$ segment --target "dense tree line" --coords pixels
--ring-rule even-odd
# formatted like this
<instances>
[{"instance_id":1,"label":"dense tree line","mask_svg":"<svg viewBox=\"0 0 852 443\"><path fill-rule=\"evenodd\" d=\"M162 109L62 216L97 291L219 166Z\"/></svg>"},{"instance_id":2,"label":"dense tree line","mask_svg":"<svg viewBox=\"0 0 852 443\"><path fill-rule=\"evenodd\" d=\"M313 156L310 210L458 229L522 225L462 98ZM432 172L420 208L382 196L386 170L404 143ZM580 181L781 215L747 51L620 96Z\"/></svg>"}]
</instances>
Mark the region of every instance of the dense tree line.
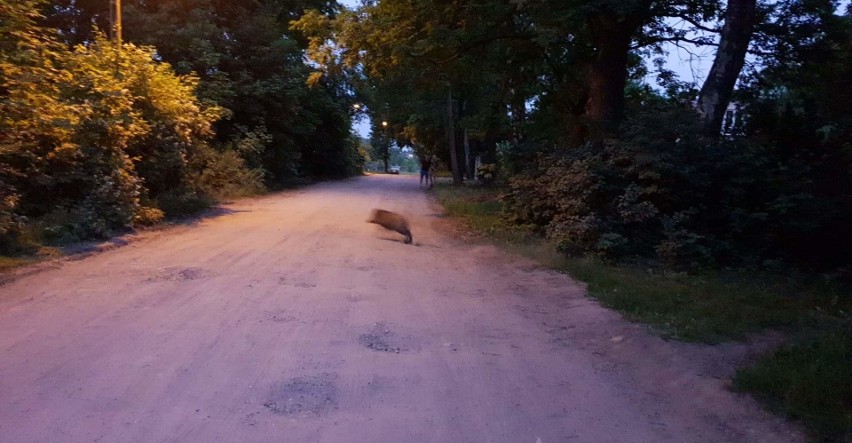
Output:
<instances>
[{"instance_id":1,"label":"dense tree line","mask_svg":"<svg viewBox=\"0 0 852 443\"><path fill-rule=\"evenodd\" d=\"M555 240L565 253L660 261L686 267L795 263L821 269L848 268L852 244L852 127L850 101L852 14L836 1L776 1L730 0L663 1L431 0L414 2L389 0L364 2L358 8L333 16L314 10L293 25L309 37L309 52L324 78L346 79L378 120L388 120L390 136L424 154L436 153L452 168L455 183L476 177L473 158L497 166L499 180L506 188L507 215L519 223L532 225ZM712 48L715 54L707 79L698 85L678 79L660 60L670 44ZM656 75L658 86L648 86L646 77Z\"/></svg>"},{"instance_id":2,"label":"dense tree line","mask_svg":"<svg viewBox=\"0 0 852 443\"><path fill-rule=\"evenodd\" d=\"M0 234L7 249L33 225L41 235L77 239L187 211L225 193L247 192L302 177L338 177L358 172L364 159L349 132L355 102L372 115L374 159L390 158L390 146L413 146L419 155L436 155L452 170L454 183L475 179L477 157L506 190L507 216L551 236L565 252L658 260L678 266L796 263L821 268L848 267L852 242L852 211L850 98L852 17L834 0L551 1L547 0L365 1L351 11L324 0L257 0L242 2L211 0L124 0L125 45L117 46L101 34L109 26L107 0L3 1L0 46ZM716 56L702 85L680 80L659 61L669 44L711 47ZM656 74L657 87L645 82Z\"/></svg>"},{"instance_id":3,"label":"dense tree line","mask_svg":"<svg viewBox=\"0 0 852 443\"><path fill-rule=\"evenodd\" d=\"M129 226L159 222L164 216L191 213L220 197L251 193L302 178L342 177L360 172L362 162L356 141L350 137L349 91L345 84L322 81L307 82L312 69L303 62L307 41L291 32L288 24L309 7L331 14L336 4L326 1L246 1L188 0L174 1L124 0L124 44L104 37L109 28L108 0L0 0L0 235L0 251L11 252L46 241L62 241L101 236Z\"/></svg>"}]
</instances>

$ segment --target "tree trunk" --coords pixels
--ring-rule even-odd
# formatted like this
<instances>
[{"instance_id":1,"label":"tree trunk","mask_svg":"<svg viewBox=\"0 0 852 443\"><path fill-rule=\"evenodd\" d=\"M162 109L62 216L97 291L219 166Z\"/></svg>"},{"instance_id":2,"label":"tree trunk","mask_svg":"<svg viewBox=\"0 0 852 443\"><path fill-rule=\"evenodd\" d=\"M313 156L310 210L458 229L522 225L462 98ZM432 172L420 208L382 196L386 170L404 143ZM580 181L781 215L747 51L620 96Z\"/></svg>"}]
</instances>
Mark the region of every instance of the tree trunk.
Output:
<instances>
[{"instance_id":1,"label":"tree trunk","mask_svg":"<svg viewBox=\"0 0 852 443\"><path fill-rule=\"evenodd\" d=\"M636 13L626 16L620 15L605 8L590 16L587 22L593 42L597 51L595 60L591 67L588 100L586 104L585 113L590 126L589 133L594 138L600 138L616 129L623 115L624 105L624 91L626 84L628 56L632 39L642 24L641 14Z\"/></svg>"},{"instance_id":2,"label":"tree trunk","mask_svg":"<svg viewBox=\"0 0 852 443\"><path fill-rule=\"evenodd\" d=\"M719 47L713 64L700 92L697 107L703 118L703 126L705 134L716 138L720 133L726 110L730 102L735 85L744 64L746 54L753 31L756 15L756 0L729 0L725 16L725 23L721 33Z\"/></svg>"},{"instance_id":3,"label":"tree trunk","mask_svg":"<svg viewBox=\"0 0 852 443\"><path fill-rule=\"evenodd\" d=\"M510 85L509 108L511 115L510 124L513 140L516 144L522 142L524 138L522 127L526 120L526 97L521 96L518 92L517 86L514 80L510 80Z\"/></svg>"},{"instance_id":4,"label":"tree trunk","mask_svg":"<svg viewBox=\"0 0 852 443\"><path fill-rule=\"evenodd\" d=\"M454 120L454 108L451 88L448 92L447 112L448 120L447 134L448 136L448 142L450 154L450 163L454 185L462 185L462 180L461 171L459 166Z\"/></svg>"}]
</instances>

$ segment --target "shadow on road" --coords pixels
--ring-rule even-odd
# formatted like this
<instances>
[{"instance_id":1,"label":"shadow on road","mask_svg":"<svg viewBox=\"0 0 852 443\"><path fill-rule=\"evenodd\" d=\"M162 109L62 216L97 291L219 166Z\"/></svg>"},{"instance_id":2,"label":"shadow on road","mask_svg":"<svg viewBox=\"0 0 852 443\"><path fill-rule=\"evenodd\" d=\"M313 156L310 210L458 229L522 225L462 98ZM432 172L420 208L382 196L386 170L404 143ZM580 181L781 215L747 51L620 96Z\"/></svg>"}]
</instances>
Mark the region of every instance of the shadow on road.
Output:
<instances>
[{"instance_id":1,"label":"shadow on road","mask_svg":"<svg viewBox=\"0 0 852 443\"><path fill-rule=\"evenodd\" d=\"M250 210L240 209L235 209L219 206L215 206L201 212L201 213L169 220L168 224L186 226L192 226L207 220L214 219L224 216L247 212L251 212Z\"/></svg>"}]
</instances>

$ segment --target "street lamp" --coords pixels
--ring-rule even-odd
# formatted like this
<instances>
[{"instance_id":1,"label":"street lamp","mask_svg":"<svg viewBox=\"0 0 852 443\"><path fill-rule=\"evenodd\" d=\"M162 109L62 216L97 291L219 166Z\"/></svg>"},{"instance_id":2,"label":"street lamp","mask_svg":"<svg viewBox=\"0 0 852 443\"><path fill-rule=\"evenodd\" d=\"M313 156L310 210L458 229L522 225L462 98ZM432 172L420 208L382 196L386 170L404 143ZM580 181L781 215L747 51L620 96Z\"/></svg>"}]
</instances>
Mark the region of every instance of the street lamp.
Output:
<instances>
[{"instance_id":1,"label":"street lamp","mask_svg":"<svg viewBox=\"0 0 852 443\"><path fill-rule=\"evenodd\" d=\"M387 131L388 121L382 121L382 125L383 129L382 134L382 154L383 156L385 173L389 173L389 144L387 138Z\"/></svg>"}]
</instances>

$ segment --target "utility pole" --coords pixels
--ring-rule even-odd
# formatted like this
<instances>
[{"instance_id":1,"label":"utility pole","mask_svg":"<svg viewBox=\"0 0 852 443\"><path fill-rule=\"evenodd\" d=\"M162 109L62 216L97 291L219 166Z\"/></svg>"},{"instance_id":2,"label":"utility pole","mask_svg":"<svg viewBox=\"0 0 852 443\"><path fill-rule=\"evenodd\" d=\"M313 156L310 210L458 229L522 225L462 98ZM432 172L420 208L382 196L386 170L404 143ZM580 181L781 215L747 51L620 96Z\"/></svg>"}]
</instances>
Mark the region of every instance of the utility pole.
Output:
<instances>
[{"instance_id":1,"label":"utility pole","mask_svg":"<svg viewBox=\"0 0 852 443\"><path fill-rule=\"evenodd\" d=\"M110 26L110 38L120 46L122 42L122 21L121 0L109 0Z\"/></svg>"}]
</instances>

